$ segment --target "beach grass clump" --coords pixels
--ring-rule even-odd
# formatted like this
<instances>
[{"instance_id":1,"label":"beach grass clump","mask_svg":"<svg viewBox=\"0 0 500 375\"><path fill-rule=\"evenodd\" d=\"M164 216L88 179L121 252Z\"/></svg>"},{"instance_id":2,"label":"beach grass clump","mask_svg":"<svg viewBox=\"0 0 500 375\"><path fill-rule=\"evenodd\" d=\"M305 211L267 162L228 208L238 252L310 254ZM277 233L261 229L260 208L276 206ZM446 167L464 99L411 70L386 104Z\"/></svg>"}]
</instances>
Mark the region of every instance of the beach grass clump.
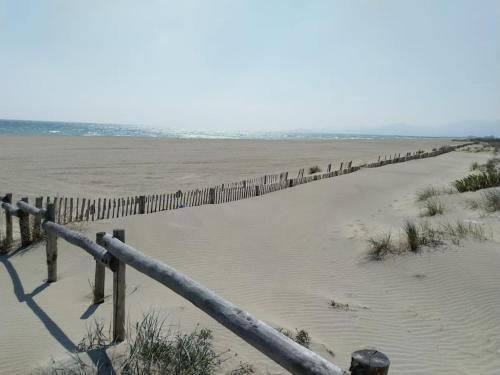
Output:
<instances>
[{"instance_id":1,"label":"beach grass clump","mask_svg":"<svg viewBox=\"0 0 500 375\"><path fill-rule=\"evenodd\" d=\"M386 234L382 234L377 237L372 237L368 239L369 246L369 250L368 255L370 259L378 261L382 260L388 255L396 252L396 249L392 241L390 232Z\"/></svg>"},{"instance_id":2,"label":"beach grass clump","mask_svg":"<svg viewBox=\"0 0 500 375\"><path fill-rule=\"evenodd\" d=\"M479 224L471 222L465 222L458 220L454 223L449 223L441 224L439 231L441 237L450 240L454 244L458 245L461 240L470 239L484 241L488 239L483 226Z\"/></svg>"},{"instance_id":3,"label":"beach grass clump","mask_svg":"<svg viewBox=\"0 0 500 375\"><path fill-rule=\"evenodd\" d=\"M498 172L498 165L500 165L500 158L492 158L488 160L485 165L484 168L487 173L493 173Z\"/></svg>"},{"instance_id":4,"label":"beach grass clump","mask_svg":"<svg viewBox=\"0 0 500 375\"><path fill-rule=\"evenodd\" d=\"M461 179L455 180L452 185L460 192L464 192L475 191L487 188L496 187L500 186L500 172L483 172L480 174L472 174Z\"/></svg>"},{"instance_id":5,"label":"beach grass clump","mask_svg":"<svg viewBox=\"0 0 500 375\"><path fill-rule=\"evenodd\" d=\"M473 171L477 170L481 167L480 166L478 162L473 162L470 167L470 170Z\"/></svg>"},{"instance_id":6,"label":"beach grass clump","mask_svg":"<svg viewBox=\"0 0 500 375\"><path fill-rule=\"evenodd\" d=\"M227 355L228 351L220 352L215 350L213 343L213 336L211 330L197 326L194 330L188 333L183 333L165 324L165 320L160 318L157 313L152 312L145 315L141 321L129 326L127 340L126 353L118 359L112 359L112 365L114 369L120 369L120 373L125 375L154 374L165 374L188 375L197 374L209 375L220 373L222 363L229 359ZM104 369L96 365L90 365L80 357L79 352L93 351L99 349L103 350L113 345L109 329L105 331L103 323L95 323L95 325L82 340L77 347L77 352L72 357L72 362L63 366L54 364L45 374L55 374L59 375L76 374L103 373ZM234 370L234 374L240 375L253 373L252 366L241 362L239 367Z\"/></svg>"},{"instance_id":7,"label":"beach grass clump","mask_svg":"<svg viewBox=\"0 0 500 375\"><path fill-rule=\"evenodd\" d=\"M313 174L321 172L321 168L317 165L315 166L313 166L309 168L309 174Z\"/></svg>"},{"instance_id":8,"label":"beach grass clump","mask_svg":"<svg viewBox=\"0 0 500 375\"><path fill-rule=\"evenodd\" d=\"M425 201L430 198L438 195L441 193L439 189L433 186L428 186L423 189L417 192L417 202L421 202Z\"/></svg>"},{"instance_id":9,"label":"beach grass clump","mask_svg":"<svg viewBox=\"0 0 500 375\"><path fill-rule=\"evenodd\" d=\"M439 215L443 214L444 210L444 206L438 198L434 197L426 200L425 200L423 204L424 208L423 216L432 216Z\"/></svg>"},{"instance_id":10,"label":"beach grass clump","mask_svg":"<svg viewBox=\"0 0 500 375\"><path fill-rule=\"evenodd\" d=\"M379 238L368 240L370 246L368 251L368 255L371 260L383 260L388 254L404 254L410 252L415 254L419 252L423 247L434 248L444 245L445 241L449 241L458 246L461 240L470 239L481 241L488 240L489 236L486 233L484 226L480 223L468 222L458 220L453 223L443 223L436 225L432 225L427 221L417 224L407 220L402 227L402 239L398 246L394 246L389 235L385 235Z\"/></svg>"},{"instance_id":11,"label":"beach grass clump","mask_svg":"<svg viewBox=\"0 0 500 375\"><path fill-rule=\"evenodd\" d=\"M277 328L277 331L299 344L307 348L309 348L311 340L311 338L308 332L302 329L298 330L299 329L295 329L295 332L287 329L281 328Z\"/></svg>"},{"instance_id":12,"label":"beach grass clump","mask_svg":"<svg viewBox=\"0 0 500 375\"><path fill-rule=\"evenodd\" d=\"M493 212L500 211L500 189L492 189L494 190L490 190L483 192L482 199L484 209L488 212Z\"/></svg>"},{"instance_id":13,"label":"beach grass clump","mask_svg":"<svg viewBox=\"0 0 500 375\"><path fill-rule=\"evenodd\" d=\"M420 237L420 232L418 226L414 223L408 220L403 224L403 231L406 239L406 243L408 250L415 253L419 251L422 243Z\"/></svg>"}]
</instances>

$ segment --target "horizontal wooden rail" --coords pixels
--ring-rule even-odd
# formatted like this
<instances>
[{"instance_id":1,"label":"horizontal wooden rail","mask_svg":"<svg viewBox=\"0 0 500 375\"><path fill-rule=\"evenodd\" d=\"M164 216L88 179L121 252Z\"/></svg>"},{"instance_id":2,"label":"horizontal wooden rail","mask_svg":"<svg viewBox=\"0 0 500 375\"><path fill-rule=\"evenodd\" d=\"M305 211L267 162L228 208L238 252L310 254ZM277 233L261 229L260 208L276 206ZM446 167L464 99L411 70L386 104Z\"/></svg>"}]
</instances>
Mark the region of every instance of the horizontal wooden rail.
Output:
<instances>
[{"instance_id":1,"label":"horizontal wooden rail","mask_svg":"<svg viewBox=\"0 0 500 375\"><path fill-rule=\"evenodd\" d=\"M29 204L29 203L22 201L18 201L16 204L18 208L19 209L34 216L43 217L44 217L46 213L46 209L34 207Z\"/></svg>"},{"instance_id":2,"label":"horizontal wooden rail","mask_svg":"<svg viewBox=\"0 0 500 375\"><path fill-rule=\"evenodd\" d=\"M132 247L120 241L109 234L103 236L103 242L106 248L111 254L122 262L134 268L140 272L164 285L190 302L277 363L294 374L325 374L334 375L347 374L343 370L304 347L296 343L271 327L219 296L212 291L171 267L146 255Z\"/></svg>"},{"instance_id":3,"label":"horizontal wooden rail","mask_svg":"<svg viewBox=\"0 0 500 375\"><path fill-rule=\"evenodd\" d=\"M6 202L2 202L1 207L11 215L17 217L20 210L20 209L16 207L11 204Z\"/></svg>"},{"instance_id":4,"label":"horizontal wooden rail","mask_svg":"<svg viewBox=\"0 0 500 375\"><path fill-rule=\"evenodd\" d=\"M97 260L111 269L113 269L112 258L105 248L100 246L86 237L82 234L50 221L45 221L42 225L46 232L53 234L64 239L70 243L84 250Z\"/></svg>"}]
</instances>

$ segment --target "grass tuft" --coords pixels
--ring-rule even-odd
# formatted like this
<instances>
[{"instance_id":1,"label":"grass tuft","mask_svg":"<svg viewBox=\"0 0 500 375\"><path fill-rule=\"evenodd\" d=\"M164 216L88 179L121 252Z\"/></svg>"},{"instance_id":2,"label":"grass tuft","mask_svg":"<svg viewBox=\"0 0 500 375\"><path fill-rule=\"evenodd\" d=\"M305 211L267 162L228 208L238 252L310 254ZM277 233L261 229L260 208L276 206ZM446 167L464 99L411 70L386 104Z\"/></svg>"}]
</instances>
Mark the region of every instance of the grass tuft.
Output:
<instances>
[{"instance_id":1,"label":"grass tuft","mask_svg":"<svg viewBox=\"0 0 500 375\"><path fill-rule=\"evenodd\" d=\"M417 253L423 247L437 247L445 244L444 240L451 241L454 245L459 245L461 240L468 239L483 241L487 240L489 237L485 232L483 225L477 223L471 222L456 221L455 223L446 223L433 226L426 221L418 225L410 221L406 221L403 226L404 241L401 242L398 248L394 248L390 240L390 236L386 235L380 239L369 239L370 247L367 253L372 260L383 260L385 256L391 253L398 254L403 254L407 252Z\"/></svg>"},{"instance_id":2,"label":"grass tuft","mask_svg":"<svg viewBox=\"0 0 500 375\"><path fill-rule=\"evenodd\" d=\"M454 187L460 192L476 191L477 190L494 187L500 186L500 172L483 172L480 174L472 174L465 177L461 179L455 180L453 183Z\"/></svg>"},{"instance_id":3,"label":"grass tuft","mask_svg":"<svg viewBox=\"0 0 500 375\"><path fill-rule=\"evenodd\" d=\"M477 170L481 167L480 166L478 162L473 162L470 167L470 170L473 171Z\"/></svg>"},{"instance_id":4,"label":"grass tuft","mask_svg":"<svg viewBox=\"0 0 500 375\"><path fill-rule=\"evenodd\" d=\"M433 186L429 186L417 192L417 202L422 202L432 197L439 195L440 193L439 189L438 189Z\"/></svg>"},{"instance_id":5,"label":"grass tuft","mask_svg":"<svg viewBox=\"0 0 500 375\"><path fill-rule=\"evenodd\" d=\"M370 259L378 261L383 260L387 255L395 252L395 248L392 242L390 233L386 234L383 234L378 237L373 237L368 239L369 247L369 252L368 254Z\"/></svg>"},{"instance_id":6,"label":"grass tuft","mask_svg":"<svg viewBox=\"0 0 500 375\"><path fill-rule=\"evenodd\" d=\"M444 210L444 207L442 203L439 199L434 197L434 198L427 199L424 203L424 207L425 211L424 210L423 216L434 216L439 214L439 215L443 214Z\"/></svg>"},{"instance_id":7,"label":"grass tuft","mask_svg":"<svg viewBox=\"0 0 500 375\"><path fill-rule=\"evenodd\" d=\"M222 363L230 358L226 354L230 351L219 352L214 349L212 332L208 329L197 327L189 333L183 333L165 325L165 320L159 318L158 314L153 312L145 315L142 320L129 328L127 340L126 354L118 359L112 358L112 365L114 369L120 369L119 373L126 375L149 375L164 374L187 375L212 375L220 372ZM41 373L54 375L99 374L105 370L103 366L87 364L76 352L72 357L72 362L61 365L54 362L50 369ZM78 352L84 352L108 348L112 343L110 332L104 329L104 323L96 323L79 344L77 348ZM235 375L243 375L253 373L253 366L240 362L240 366L229 373Z\"/></svg>"},{"instance_id":8,"label":"grass tuft","mask_svg":"<svg viewBox=\"0 0 500 375\"><path fill-rule=\"evenodd\" d=\"M291 339L297 343L307 348L309 348L311 340L310 336L308 332L302 329L301 330L295 329L295 332L282 328L277 328L277 331L281 333L287 337Z\"/></svg>"},{"instance_id":9,"label":"grass tuft","mask_svg":"<svg viewBox=\"0 0 500 375\"><path fill-rule=\"evenodd\" d=\"M320 172L321 172L321 168L317 165L315 166L313 166L309 168L309 174L314 174Z\"/></svg>"},{"instance_id":10,"label":"grass tuft","mask_svg":"<svg viewBox=\"0 0 500 375\"><path fill-rule=\"evenodd\" d=\"M406 237L406 243L408 247L409 250L415 253L420 249L421 242L419 230L416 224L408 220L404 223L403 228L403 230Z\"/></svg>"},{"instance_id":11,"label":"grass tuft","mask_svg":"<svg viewBox=\"0 0 500 375\"><path fill-rule=\"evenodd\" d=\"M500 211L500 189L495 189L483 192L482 197L483 206L486 212L493 212Z\"/></svg>"}]
</instances>

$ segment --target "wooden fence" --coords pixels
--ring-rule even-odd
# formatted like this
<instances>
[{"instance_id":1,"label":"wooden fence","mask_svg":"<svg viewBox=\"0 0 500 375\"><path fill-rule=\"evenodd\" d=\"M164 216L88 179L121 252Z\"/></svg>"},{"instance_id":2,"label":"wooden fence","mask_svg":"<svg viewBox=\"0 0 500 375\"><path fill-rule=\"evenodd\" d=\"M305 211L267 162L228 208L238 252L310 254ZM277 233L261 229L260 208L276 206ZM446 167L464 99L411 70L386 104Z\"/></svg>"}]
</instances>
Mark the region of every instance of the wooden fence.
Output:
<instances>
[{"instance_id":1,"label":"wooden fence","mask_svg":"<svg viewBox=\"0 0 500 375\"><path fill-rule=\"evenodd\" d=\"M434 157L474 143L476 142L469 142L458 145L447 146L427 152L421 150L403 155L397 154L381 157L375 162L356 165L352 165L352 161L345 163L341 163L338 169L332 171L332 163L328 164L325 172L320 172L304 176L305 170L301 168L295 178L288 172L284 172L217 186L191 190L186 192L178 191L174 193L145 195L116 198L97 198L93 199L74 197L35 197L35 207L40 208L46 207L51 203L55 203L56 210L54 221L59 224L67 224L73 222L85 222L111 219L133 215L154 213L161 211L211 204L219 204L263 195L309 182L355 172L363 168L371 168L423 158ZM32 223L35 238L40 233L39 224L35 219ZM12 194L7 194L3 199L4 203L12 203ZM24 196L23 201L28 202L28 198Z\"/></svg>"},{"instance_id":2,"label":"wooden fence","mask_svg":"<svg viewBox=\"0 0 500 375\"><path fill-rule=\"evenodd\" d=\"M33 207L24 200L20 200L14 205L10 202L3 202L2 207L10 219L18 217L22 236L28 236L30 227L27 223L31 214L41 225L47 238L46 245L47 282L57 282L57 266L58 238L61 238L85 251L95 258L95 271L94 304L104 302L105 268L109 268L113 273L113 304L112 321L113 341L118 342L125 340L126 294L126 267L129 266L162 284L190 302L291 373L296 374L341 375L347 372L308 349L300 345L265 323L221 297L214 292L164 263L147 256L138 250L125 244L125 230L114 230L113 234L97 233L95 243L80 233L55 222L57 204L49 203L46 208ZM350 370L352 375L383 375L388 373L389 359L384 354L374 350L360 350L352 353Z\"/></svg>"}]
</instances>

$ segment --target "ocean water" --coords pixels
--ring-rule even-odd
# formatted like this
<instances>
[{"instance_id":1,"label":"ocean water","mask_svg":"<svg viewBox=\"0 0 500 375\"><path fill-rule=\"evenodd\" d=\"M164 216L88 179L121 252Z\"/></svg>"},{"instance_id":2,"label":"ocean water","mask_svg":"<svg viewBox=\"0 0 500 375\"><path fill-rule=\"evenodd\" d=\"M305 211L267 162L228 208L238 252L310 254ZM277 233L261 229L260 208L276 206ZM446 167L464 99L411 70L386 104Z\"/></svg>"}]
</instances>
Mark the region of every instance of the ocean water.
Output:
<instances>
[{"instance_id":1,"label":"ocean water","mask_svg":"<svg viewBox=\"0 0 500 375\"><path fill-rule=\"evenodd\" d=\"M10 120L0 119L0 136L5 135L23 135L27 136L40 135L69 136L116 136L149 137L181 138L226 139L388 139L403 139L420 138L422 137L381 135L336 133L332 132L318 131L304 131L300 130L292 131L258 132L252 132L230 131L225 132L209 131L198 131L160 128L139 127L135 126L108 124L78 123L62 122L14 120Z\"/></svg>"}]
</instances>

